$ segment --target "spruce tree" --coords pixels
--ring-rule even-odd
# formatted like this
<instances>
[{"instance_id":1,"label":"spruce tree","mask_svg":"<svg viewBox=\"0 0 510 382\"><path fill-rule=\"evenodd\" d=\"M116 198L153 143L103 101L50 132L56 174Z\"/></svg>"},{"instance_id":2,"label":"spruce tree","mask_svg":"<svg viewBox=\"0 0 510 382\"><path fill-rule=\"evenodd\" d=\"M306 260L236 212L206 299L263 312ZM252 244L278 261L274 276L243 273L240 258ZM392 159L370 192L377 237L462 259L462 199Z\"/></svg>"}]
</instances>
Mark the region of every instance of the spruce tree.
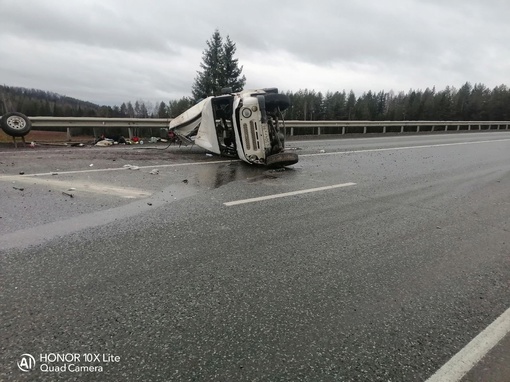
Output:
<instances>
[{"instance_id":1,"label":"spruce tree","mask_svg":"<svg viewBox=\"0 0 510 382\"><path fill-rule=\"evenodd\" d=\"M227 36L226 41L223 46L224 50L223 55L223 76L225 80L225 84L224 87L230 87L235 92L241 91L246 83L246 77L241 75L243 67L239 67L238 63L238 59L233 58L236 51L236 46L234 42Z\"/></svg>"},{"instance_id":2,"label":"spruce tree","mask_svg":"<svg viewBox=\"0 0 510 382\"><path fill-rule=\"evenodd\" d=\"M194 84L192 86L192 94L195 100L213 95L217 95L221 93L221 89L225 87L231 87L233 91L241 91L246 81L245 76L241 76L242 68L238 66L238 60L234 58L236 47L228 35L225 44L219 30L215 30L210 40L206 41L207 47L203 54L200 66L202 70L197 72Z\"/></svg>"}]
</instances>

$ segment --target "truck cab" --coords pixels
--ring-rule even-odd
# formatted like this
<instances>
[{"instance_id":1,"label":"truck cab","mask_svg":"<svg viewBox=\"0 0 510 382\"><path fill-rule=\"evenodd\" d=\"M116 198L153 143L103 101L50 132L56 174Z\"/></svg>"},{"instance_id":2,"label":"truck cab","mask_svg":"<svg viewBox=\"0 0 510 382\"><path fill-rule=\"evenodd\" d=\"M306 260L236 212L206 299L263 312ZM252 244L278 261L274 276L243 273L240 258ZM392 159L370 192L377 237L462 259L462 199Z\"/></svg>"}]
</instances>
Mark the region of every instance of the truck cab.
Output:
<instances>
[{"instance_id":1,"label":"truck cab","mask_svg":"<svg viewBox=\"0 0 510 382\"><path fill-rule=\"evenodd\" d=\"M207 97L171 121L169 127L182 142L189 143L194 143L212 153L225 156L238 158L250 164L263 165L271 167L281 167L291 165L299 162L297 154L285 151L285 137L283 111L290 106L290 99L285 94L279 94L277 88L248 90L236 93L231 92L218 96Z\"/></svg>"}]
</instances>

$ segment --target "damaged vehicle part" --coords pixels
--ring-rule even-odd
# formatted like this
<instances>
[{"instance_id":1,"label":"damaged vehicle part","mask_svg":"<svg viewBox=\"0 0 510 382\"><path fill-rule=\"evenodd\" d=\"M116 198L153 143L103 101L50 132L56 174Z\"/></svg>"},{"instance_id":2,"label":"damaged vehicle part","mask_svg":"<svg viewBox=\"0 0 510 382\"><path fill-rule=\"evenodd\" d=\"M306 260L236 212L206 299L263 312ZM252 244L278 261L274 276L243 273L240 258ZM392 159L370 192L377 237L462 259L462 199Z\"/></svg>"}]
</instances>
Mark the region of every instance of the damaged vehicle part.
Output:
<instances>
[{"instance_id":1,"label":"damaged vehicle part","mask_svg":"<svg viewBox=\"0 0 510 382\"><path fill-rule=\"evenodd\" d=\"M290 106L290 100L287 95L279 94L276 88L249 90L205 98L170 122L169 127L170 131L174 132L184 144L196 144L212 153L225 156L238 158L248 163L279 167L288 166L298 162L298 154L285 151L285 137L283 111Z\"/></svg>"},{"instance_id":2,"label":"damaged vehicle part","mask_svg":"<svg viewBox=\"0 0 510 382\"><path fill-rule=\"evenodd\" d=\"M23 137L28 134L31 129L31 122L28 117L21 113L15 112L9 112L0 117L0 125L3 131L7 134L13 137Z\"/></svg>"}]
</instances>

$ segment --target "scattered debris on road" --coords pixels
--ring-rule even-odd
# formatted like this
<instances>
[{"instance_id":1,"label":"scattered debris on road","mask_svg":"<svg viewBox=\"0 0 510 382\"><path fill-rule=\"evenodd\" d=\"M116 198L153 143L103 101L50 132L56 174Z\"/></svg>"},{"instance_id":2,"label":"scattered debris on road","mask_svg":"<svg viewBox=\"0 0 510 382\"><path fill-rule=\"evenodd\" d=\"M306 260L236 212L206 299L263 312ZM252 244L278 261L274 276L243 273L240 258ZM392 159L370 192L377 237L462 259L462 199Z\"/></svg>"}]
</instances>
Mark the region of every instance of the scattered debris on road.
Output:
<instances>
[{"instance_id":1,"label":"scattered debris on road","mask_svg":"<svg viewBox=\"0 0 510 382\"><path fill-rule=\"evenodd\" d=\"M139 170L140 167L138 166L133 165L129 164L127 164L122 167L132 170Z\"/></svg>"}]
</instances>

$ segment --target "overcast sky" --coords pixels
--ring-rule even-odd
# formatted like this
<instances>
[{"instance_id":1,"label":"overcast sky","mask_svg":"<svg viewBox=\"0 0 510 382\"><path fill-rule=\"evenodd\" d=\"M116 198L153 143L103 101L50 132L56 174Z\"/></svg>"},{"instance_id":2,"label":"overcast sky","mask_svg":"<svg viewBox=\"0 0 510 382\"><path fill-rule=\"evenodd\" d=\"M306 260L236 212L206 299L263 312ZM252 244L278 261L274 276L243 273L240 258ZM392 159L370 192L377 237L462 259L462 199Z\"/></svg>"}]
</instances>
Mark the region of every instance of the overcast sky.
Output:
<instances>
[{"instance_id":1,"label":"overcast sky","mask_svg":"<svg viewBox=\"0 0 510 382\"><path fill-rule=\"evenodd\" d=\"M436 87L438 91L449 85L458 88L466 82L482 83L491 88L503 84L510 85L510 0L378 0L351 1L335 0L258 0L254 1L196 0L0 0L0 84L46 90L101 104L119 105L123 102L139 100L155 102L172 100L191 95L191 87L202 60L202 53L216 28L224 38L228 35L237 45L236 55L247 79L246 88L277 87L283 91L296 91L307 88L322 92L352 90L359 96L366 91L404 91Z\"/></svg>"}]
</instances>

